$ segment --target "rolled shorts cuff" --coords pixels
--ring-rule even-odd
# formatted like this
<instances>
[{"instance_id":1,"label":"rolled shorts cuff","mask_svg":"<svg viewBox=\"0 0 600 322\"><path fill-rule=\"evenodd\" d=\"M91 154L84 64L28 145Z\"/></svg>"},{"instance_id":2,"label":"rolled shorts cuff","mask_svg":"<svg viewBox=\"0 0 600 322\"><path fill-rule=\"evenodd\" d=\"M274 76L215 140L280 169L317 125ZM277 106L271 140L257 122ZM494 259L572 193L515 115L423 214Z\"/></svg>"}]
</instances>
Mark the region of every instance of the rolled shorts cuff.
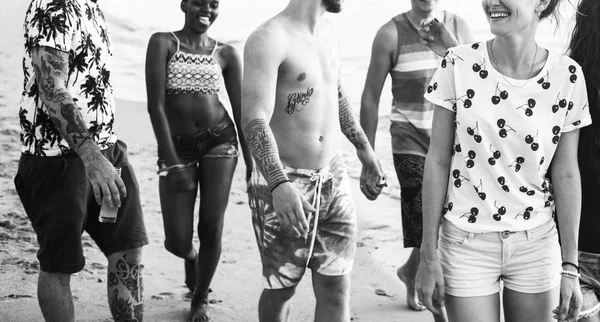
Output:
<instances>
[{"instance_id":1,"label":"rolled shorts cuff","mask_svg":"<svg viewBox=\"0 0 600 322\"><path fill-rule=\"evenodd\" d=\"M85 262L83 263L71 266L57 265L52 265L44 264L40 261L40 270L47 273L54 273L67 274L69 275L77 273L81 271L85 266Z\"/></svg>"}]
</instances>

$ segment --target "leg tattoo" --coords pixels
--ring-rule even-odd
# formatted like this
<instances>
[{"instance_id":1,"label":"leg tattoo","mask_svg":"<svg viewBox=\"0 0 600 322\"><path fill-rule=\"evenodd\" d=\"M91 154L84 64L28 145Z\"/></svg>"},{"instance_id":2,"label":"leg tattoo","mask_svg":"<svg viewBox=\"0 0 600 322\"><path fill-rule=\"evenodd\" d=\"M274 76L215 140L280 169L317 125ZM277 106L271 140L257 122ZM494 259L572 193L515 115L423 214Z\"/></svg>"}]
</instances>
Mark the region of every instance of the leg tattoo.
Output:
<instances>
[{"instance_id":1,"label":"leg tattoo","mask_svg":"<svg viewBox=\"0 0 600 322\"><path fill-rule=\"evenodd\" d=\"M109 306L114 319L119 322L142 322L143 318L143 289L142 266L138 264L130 264L125 260L126 254L123 257L118 259L114 267L109 267L108 279L107 283L109 296Z\"/></svg>"}]
</instances>

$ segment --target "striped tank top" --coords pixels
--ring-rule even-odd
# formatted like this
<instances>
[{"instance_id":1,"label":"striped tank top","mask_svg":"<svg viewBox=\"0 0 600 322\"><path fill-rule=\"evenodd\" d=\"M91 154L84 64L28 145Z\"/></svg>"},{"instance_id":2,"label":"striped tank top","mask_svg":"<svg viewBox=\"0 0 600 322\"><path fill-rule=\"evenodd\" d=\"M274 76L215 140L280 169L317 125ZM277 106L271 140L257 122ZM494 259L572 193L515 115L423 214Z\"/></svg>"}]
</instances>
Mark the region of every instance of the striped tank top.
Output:
<instances>
[{"instance_id":1,"label":"striped tank top","mask_svg":"<svg viewBox=\"0 0 600 322\"><path fill-rule=\"evenodd\" d=\"M427 47L421 44L417 29L411 23L406 14L402 13L392 19L398 31L398 56L391 72L393 103L390 117L391 123L390 131L392 136L392 150L394 154L409 154L425 156L429 147L433 115L434 105L426 101L423 96L431 79L442 59ZM456 17L452 14L444 11L444 22L458 38Z\"/></svg>"}]
</instances>

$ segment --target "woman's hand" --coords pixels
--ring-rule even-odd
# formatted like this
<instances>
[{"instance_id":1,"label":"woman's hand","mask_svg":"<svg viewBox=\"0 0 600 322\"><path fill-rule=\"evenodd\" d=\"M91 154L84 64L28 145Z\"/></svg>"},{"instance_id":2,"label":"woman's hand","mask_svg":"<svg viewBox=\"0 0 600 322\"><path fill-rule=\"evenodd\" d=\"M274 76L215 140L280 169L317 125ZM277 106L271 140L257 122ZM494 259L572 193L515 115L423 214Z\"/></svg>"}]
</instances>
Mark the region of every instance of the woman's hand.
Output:
<instances>
[{"instance_id":1,"label":"woman's hand","mask_svg":"<svg viewBox=\"0 0 600 322\"><path fill-rule=\"evenodd\" d=\"M421 21L420 25L419 34L421 38L421 43L428 47L438 55L443 57L449 48L459 45L459 42L449 29L441 22L434 18L426 18Z\"/></svg>"},{"instance_id":2,"label":"woman's hand","mask_svg":"<svg viewBox=\"0 0 600 322\"><path fill-rule=\"evenodd\" d=\"M583 302L582 295L579 283L579 278L563 275L561 279L560 292L560 299L559 306L553 311L554 315L554 318L561 322L576 322Z\"/></svg>"},{"instance_id":3,"label":"woman's hand","mask_svg":"<svg viewBox=\"0 0 600 322\"><path fill-rule=\"evenodd\" d=\"M189 165L177 164L167 167L162 168L158 172L159 176L164 176L167 181L169 189L175 192L185 192L192 191L196 189L196 179L193 175L193 171L189 171L191 166L195 166L195 163Z\"/></svg>"},{"instance_id":4,"label":"woman's hand","mask_svg":"<svg viewBox=\"0 0 600 322\"><path fill-rule=\"evenodd\" d=\"M419 265L416 277L416 283L418 298L421 303L431 312L435 315L439 315L443 314L441 309L444 305L445 290L444 289L444 280L441 265L436 255L432 255L431 259L427 259L422 255Z\"/></svg>"}]
</instances>

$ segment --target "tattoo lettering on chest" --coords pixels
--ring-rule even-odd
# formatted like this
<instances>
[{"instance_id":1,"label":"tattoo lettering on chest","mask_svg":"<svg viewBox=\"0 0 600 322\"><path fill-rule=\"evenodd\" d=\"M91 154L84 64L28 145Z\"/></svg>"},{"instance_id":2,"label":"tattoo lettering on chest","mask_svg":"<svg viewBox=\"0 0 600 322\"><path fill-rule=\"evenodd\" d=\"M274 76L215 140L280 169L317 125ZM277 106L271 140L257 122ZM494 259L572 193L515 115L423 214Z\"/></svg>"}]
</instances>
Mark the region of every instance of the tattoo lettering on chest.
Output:
<instances>
[{"instance_id":1,"label":"tattoo lettering on chest","mask_svg":"<svg viewBox=\"0 0 600 322\"><path fill-rule=\"evenodd\" d=\"M286 113L291 115L295 112L299 112L303 110L306 105L310 102L310 99L314 92L314 88L308 87L306 92L302 92L292 93L288 95L288 102L286 108Z\"/></svg>"}]
</instances>

